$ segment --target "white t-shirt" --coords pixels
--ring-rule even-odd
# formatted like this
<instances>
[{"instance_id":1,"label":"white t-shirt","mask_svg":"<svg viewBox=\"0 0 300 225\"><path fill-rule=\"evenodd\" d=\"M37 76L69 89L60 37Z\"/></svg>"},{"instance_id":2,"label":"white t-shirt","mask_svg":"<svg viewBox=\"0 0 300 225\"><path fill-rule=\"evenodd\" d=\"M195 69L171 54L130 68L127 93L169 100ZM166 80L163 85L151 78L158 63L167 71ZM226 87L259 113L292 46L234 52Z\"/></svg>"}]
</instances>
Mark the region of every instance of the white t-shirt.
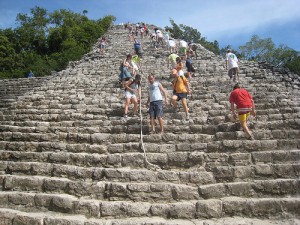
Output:
<instances>
[{"instance_id":1,"label":"white t-shirt","mask_svg":"<svg viewBox=\"0 0 300 225\"><path fill-rule=\"evenodd\" d=\"M156 30L156 34L158 38L159 37L162 38L163 36L162 32L160 30Z\"/></svg>"},{"instance_id":2,"label":"white t-shirt","mask_svg":"<svg viewBox=\"0 0 300 225\"><path fill-rule=\"evenodd\" d=\"M226 61L228 61L228 69L235 68L239 67L238 66L238 60L235 54L230 52L226 54Z\"/></svg>"},{"instance_id":3,"label":"white t-shirt","mask_svg":"<svg viewBox=\"0 0 300 225\"><path fill-rule=\"evenodd\" d=\"M176 47L176 42L173 40L169 40L169 43L170 47Z\"/></svg>"},{"instance_id":4,"label":"white t-shirt","mask_svg":"<svg viewBox=\"0 0 300 225\"><path fill-rule=\"evenodd\" d=\"M180 40L179 42L179 46L182 47L187 48L188 46L187 42L183 40Z\"/></svg>"}]
</instances>

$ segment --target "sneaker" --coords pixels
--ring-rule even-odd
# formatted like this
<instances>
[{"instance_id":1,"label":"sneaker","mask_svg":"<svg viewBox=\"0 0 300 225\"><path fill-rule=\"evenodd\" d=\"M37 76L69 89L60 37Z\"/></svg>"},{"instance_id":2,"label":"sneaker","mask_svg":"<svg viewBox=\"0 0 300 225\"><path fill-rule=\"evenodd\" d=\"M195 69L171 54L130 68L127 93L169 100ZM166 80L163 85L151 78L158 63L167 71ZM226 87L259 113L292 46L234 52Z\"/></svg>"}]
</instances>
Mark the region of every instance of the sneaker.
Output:
<instances>
[{"instance_id":1,"label":"sneaker","mask_svg":"<svg viewBox=\"0 0 300 225\"><path fill-rule=\"evenodd\" d=\"M189 120L190 118L189 112L186 116L186 120Z\"/></svg>"},{"instance_id":2,"label":"sneaker","mask_svg":"<svg viewBox=\"0 0 300 225\"><path fill-rule=\"evenodd\" d=\"M125 113L123 117L127 119L128 117L127 113L126 115Z\"/></svg>"}]
</instances>

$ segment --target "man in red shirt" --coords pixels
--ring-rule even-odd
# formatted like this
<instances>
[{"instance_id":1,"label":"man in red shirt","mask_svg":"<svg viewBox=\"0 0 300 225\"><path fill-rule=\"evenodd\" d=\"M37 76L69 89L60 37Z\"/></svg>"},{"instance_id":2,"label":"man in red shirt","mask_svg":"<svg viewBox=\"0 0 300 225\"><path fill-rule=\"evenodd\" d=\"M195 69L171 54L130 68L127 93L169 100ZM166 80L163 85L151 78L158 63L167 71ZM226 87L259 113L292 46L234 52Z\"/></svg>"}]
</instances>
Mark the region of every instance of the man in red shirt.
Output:
<instances>
[{"instance_id":1,"label":"man in red shirt","mask_svg":"<svg viewBox=\"0 0 300 225\"><path fill-rule=\"evenodd\" d=\"M250 140L254 140L254 138L252 134L247 125L247 119L249 115L250 117L250 110L255 118L256 114L254 102L250 93L246 90L240 87L238 83L234 86L233 90L230 95L231 110L235 119L237 118L237 113L242 127L244 131L248 136L249 141ZM235 110L234 104L236 104L237 111L236 115Z\"/></svg>"}]
</instances>

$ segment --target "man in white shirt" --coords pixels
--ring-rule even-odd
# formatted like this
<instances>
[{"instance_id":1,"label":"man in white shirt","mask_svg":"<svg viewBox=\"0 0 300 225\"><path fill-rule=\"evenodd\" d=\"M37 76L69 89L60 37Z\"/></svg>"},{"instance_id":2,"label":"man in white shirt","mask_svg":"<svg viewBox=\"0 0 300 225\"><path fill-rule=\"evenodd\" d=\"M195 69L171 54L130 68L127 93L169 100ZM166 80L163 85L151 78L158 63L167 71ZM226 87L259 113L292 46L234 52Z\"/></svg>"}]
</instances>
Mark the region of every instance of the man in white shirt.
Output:
<instances>
[{"instance_id":1,"label":"man in white shirt","mask_svg":"<svg viewBox=\"0 0 300 225\"><path fill-rule=\"evenodd\" d=\"M230 77L230 81L232 78L235 83L236 77L237 77L239 81L238 68L238 60L235 54L230 51L232 50L228 49L227 51L226 58L226 69L228 69L228 76Z\"/></svg>"}]
</instances>

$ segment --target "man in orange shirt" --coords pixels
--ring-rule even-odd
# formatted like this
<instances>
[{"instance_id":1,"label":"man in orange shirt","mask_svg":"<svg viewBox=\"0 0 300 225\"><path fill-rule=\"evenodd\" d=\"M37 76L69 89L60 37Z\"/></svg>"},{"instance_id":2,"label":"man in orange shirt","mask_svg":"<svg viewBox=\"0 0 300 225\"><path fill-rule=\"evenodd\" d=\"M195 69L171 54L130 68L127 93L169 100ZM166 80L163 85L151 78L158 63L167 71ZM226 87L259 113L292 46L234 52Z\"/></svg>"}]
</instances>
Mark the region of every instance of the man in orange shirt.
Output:
<instances>
[{"instance_id":1,"label":"man in orange shirt","mask_svg":"<svg viewBox=\"0 0 300 225\"><path fill-rule=\"evenodd\" d=\"M172 70L172 75L174 78L173 83L173 95L171 101L172 104L176 111L177 105L177 101L181 100L184 110L186 114L186 119L189 120L189 114L187 104L187 94L190 94L191 91L190 90L189 82L186 78L185 76L180 76L178 75L178 71L175 69Z\"/></svg>"},{"instance_id":2,"label":"man in orange shirt","mask_svg":"<svg viewBox=\"0 0 300 225\"><path fill-rule=\"evenodd\" d=\"M244 131L248 136L249 141L250 140L254 140L254 138L252 134L247 125L247 120L250 115L250 111L251 111L253 116L255 117L256 116L255 105L251 95L248 91L240 87L238 83L234 86L233 90L230 95L231 110L234 118L237 119L237 113L242 127ZM234 104L236 104L237 111L236 115L235 110Z\"/></svg>"}]
</instances>

